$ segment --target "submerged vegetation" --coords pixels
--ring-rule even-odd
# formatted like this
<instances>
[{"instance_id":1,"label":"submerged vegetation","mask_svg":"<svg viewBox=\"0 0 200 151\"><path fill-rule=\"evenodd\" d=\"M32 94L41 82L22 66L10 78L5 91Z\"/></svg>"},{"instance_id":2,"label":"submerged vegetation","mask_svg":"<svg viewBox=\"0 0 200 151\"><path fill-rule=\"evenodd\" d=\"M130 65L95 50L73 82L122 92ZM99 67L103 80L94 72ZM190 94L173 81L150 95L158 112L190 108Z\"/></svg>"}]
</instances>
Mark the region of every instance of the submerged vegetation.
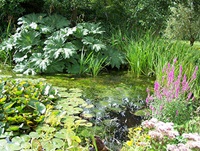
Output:
<instances>
[{"instance_id":1,"label":"submerged vegetation","mask_svg":"<svg viewBox=\"0 0 200 151\"><path fill-rule=\"evenodd\" d=\"M12 151L16 150L25 151L63 151L67 150L72 151L112 151L157 151L190 150L195 151L200 149L200 74L199 70L200 62L200 34L199 30L200 20L200 5L199 0L177 1L169 0L128 0L124 1L114 0L84 0L80 2L76 0L71 1L67 0L20 0L10 1L0 0L0 79L0 151Z\"/></svg>"}]
</instances>

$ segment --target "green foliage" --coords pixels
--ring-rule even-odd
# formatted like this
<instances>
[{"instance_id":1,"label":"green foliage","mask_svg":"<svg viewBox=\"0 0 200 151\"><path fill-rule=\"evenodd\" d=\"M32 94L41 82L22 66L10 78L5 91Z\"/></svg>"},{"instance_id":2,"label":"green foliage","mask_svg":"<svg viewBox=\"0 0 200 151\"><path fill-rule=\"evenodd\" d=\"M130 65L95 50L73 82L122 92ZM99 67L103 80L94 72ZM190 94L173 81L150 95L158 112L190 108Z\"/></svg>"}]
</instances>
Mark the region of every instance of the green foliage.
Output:
<instances>
[{"instance_id":1,"label":"green foliage","mask_svg":"<svg viewBox=\"0 0 200 151\"><path fill-rule=\"evenodd\" d=\"M101 30L100 24L88 23L80 23L76 26L71 28L69 26L69 21L65 18L58 15L54 15L48 16L44 14L31 14L22 17L18 19L18 24L20 25L17 30L16 33L2 43L1 48L8 54L14 54L13 59L16 63L13 71L20 72L26 74L46 73L53 72L62 72L67 70L67 72L76 74L85 72L90 70L82 70L82 68L89 68L90 62L86 63L87 61L83 64L83 54L86 58L91 52L96 56L100 55L101 56L100 60L103 60L108 63L112 57L112 54L106 56L102 55L108 51L109 51L100 39L100 36L104 31ZM119 62L115 63L112 62L111 66L115 66L119 67ZM120 55L120 53L116 52L117 54ZM95 60L98 62L98 59Z\"/></svg>"},{"instance_id":2,"label":"green foliage","mask_svg":"<svg viewBox=\"0 0 200 151\"><path fill-rule=\"evenodd\" d=\"M150 119L152 120L147 120L142 122L141 126L134 128L130 128L129 131L129 140L125 142L121 151L140 151L144 150L149 151L153 151L158 150L163 151L167 150L171 151L176 149L179 150L195 150L193 151L199 150L199 146L197 145L191 145L194 144L198 144L198 140L200 136L197 132L192 133L188 133L186 132L183 134L176 130L176 127L172 124L174 123L165 123L154 118Z\"/></svg>"},{"instance_id":3,"label":"green foliage","mask_svg":"<svg viewBox=\"0 0 200 151\"><path fill-rule=\"evenodd\" d=\"M160 32L163 27L166 20L169 14L169 6L173 5L172 1L168 0L150 0L152 1L146 0L129 0L127 1L126 1L124 6L126 11L126 14L129 16L126 23L130 26L132 26L133 29L136 28L140 31L144 30L144 31L152 29L153 31L157 32L157 35Z\"/></svg>"},{"instance_id":4,"label":"green foliage","mask_svg":"<svg viewBox=\"0 0 200 151\"><path fill-rule=\"evenodd\" d=\"M194 10L194 6L191 2L190 6L187 7L182 4L177 5L176 7L172 7L171 9L172 13L169 18L167 23L167 27L165 31L165 36L168 38L183 40L188 40L192 43L190 44L193 45L194 41L199 40L200 36L199 27L200 29L200 19L199 14Z\"/></svg>"},{"instance_id":5,"label":"green foliage","mask_svg":"<svg viewBox=\"0 0 200 151\"><path fill-rule=\"evenodd\" d=\"M150 96L150 92L148 89L148 95L146 100L147 106L151 109L151 113L150 117L152 117L156 118L165 122L172 122L179 125L184 123L190 119L196 107L195 106L194 98L192 88L195 82L197 74L198 67L196 67L191 77L187 78L185 74L183 76L182 71L182 66L179 67L179 73L177 76L175 73L176 68L175 67L176 59L175 59L173 64L167 63L169 64L163 67L163 72L162 81L158 82L159 81L155 81L154 88L154 94Z\"/></svg>"},{"instance_id":6,"label":"green foliage","mask_svg":"<svg viewBox=\"0 0 200 151\"><path fill-rule=\"evenodd\" d=\"M199 62L200 52L198 49L199 48L191 47L189 45L182 41L172 41L153 36L150 31L145 34L145 35L137 38L128 36L128 34L120 35L120 33L118 33L118 38L115 38L117 41L112 42L119 48L118 44L122 45L124 47L120 48L119 47L120 51L125 52L126 58L128 65L130 74L137 77L138 76L144 75L149 76L153 76L155 75L157 79L161 81L163 76L162 69L166 62L172 61L176 57L178 61L178 65L181 65L183 68L183 74L185 74L189 77L190 77L193 71L194 66L199 66ZM199 80L200 76L196 76L199 83ZM176 69L176 74L178 74L177 70ZM117 37L116 34L115 37ZM199 75L199 71L198 74Z\"/></svg>"},{"instance_id":7,"label":"green foliage","mask_svg":"<svg viewBox=\"0 0 200 151\"><path fill-rule=\"evenodd\" d=\"M0 113L1 119L0 121L1 125L0 130L1 128L1 133L3 133L7 131L13 131L20 132L30 131L31 128L35 127L44 120L44 116L47 109L46 107L47 105L52 103L58 96L57 91L47 84L42 82L35 82L20 80L11 80L7 79L9 80L1 80L0 89L0 106L1 110Z\"/></svg>"},{"instance_id":8,"label":"green foliage","mask_svg":"<svg viewBox=\"0 0 200 151\"><path fill-rule=\"evenodd\" d=\"M86 142L86 139L89 139L93 134L90 129L90 134L83 135L82 131L78 131L82 126L86 129L93 125L87 120L93 116L82 112L84 108L89 108L93 107L85 102L84 100L80 98L82 95L82 90L78 89L72 89L68 90L65 88L58 88L61 98L54 101L54 104L47 104L45 112L42 117L43 117L42 123L38 126L32 131L28 134L18 134L16 137L9 133L5 133L0 137L3 138L7 137L9 140L7 143L6 139L0 139L0 150L7 150L11 151L16 150L22 150L27 151L32 150L36 151L44 149L48 151L51 150L59 150L63 151L67 150L74 151L79 151L88 150L89 146L89 142ZM47 90L43 92L47 93ZM79 116L81 113L81 117Z\"/></svg>"}]
</instances>

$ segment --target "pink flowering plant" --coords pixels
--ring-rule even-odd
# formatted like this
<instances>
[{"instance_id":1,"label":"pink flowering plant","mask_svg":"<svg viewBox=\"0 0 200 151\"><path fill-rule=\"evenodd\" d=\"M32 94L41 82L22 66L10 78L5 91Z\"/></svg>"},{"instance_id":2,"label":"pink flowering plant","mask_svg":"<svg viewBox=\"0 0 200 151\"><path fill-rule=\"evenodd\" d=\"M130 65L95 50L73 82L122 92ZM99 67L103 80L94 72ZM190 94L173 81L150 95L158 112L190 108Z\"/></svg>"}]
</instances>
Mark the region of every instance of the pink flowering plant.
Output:
<instances>
[{"instance_id":1,"label":"pink flowering plant","mask_svg":"<svg viewBox=\"0 0 200 151\"><path fill-rule=\"evenodd\" d=\"M200 150L200 135L197 133L183 133L182 136L176 128L175 129L174 123L170 122L162 122L155 118L151 118L153 119L143 121L140 127L134 128L129 129L129 139L124 145L121 151L145 151L143 150L150 151L179 151L195 151Z\"/></svg>"},{"instance_id":2,"label":"pink flowering plant","mask_svg":"<svg viewBox=\"0 0 200 151\"><path fill-rule=\"evenodd\" d=\"M151 96L150 94L150 90L148 88L147 91L148 95L146 99L146 103L150 110L151 111L149 115L150 117L154 117L160 120L167 122L172 122L178 124L182 124L186 121L189 120L194 110L193 105L194 101L194 97L192 91L192 87L196 79L197 72L199 67L195 67L194 71L191 77L187 78L185 74L183 76L183 70L181 65L179 69L177 76L175 70L176 58L171 66L169 62L163 69L163 75L162 80L158 81L155 81L154 86L154 92Z\"/></svg>"}]
</instances>

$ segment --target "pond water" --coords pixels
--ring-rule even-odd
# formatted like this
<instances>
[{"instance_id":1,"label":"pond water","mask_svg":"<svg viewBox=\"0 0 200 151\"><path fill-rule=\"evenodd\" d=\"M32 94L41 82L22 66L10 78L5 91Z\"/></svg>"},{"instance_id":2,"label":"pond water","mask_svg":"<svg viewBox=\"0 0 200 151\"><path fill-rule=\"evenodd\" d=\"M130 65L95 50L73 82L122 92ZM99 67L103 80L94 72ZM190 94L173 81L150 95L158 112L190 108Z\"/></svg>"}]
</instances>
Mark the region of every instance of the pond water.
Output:
<instances>
[{"instance_id":1,"label":"pond water","mask_svg":"<svg viewBox=\"0 0 200 151\"><path fill-rule=\"evenodd\" d=\"M82 93L82 98L90 104L94 105L94 109L85 109L84 112L87 113L94 115L90 120L90 122L94 123L96 129L96 135L101 136L107 146L113 150L118 150L121 146L123 141L127 140L128 128L136 126L141 123L142 117L134 115L135 111L136 111L144 108L146 95L147 95L146 90L147 87L152 88L153 86L154 79L147 77L133 78L133 76L128 74L125 72L115 72L108 74L103 74L95 78L91 77L84 77L72 76L67 74L45 75L37 76L33 76L11 75L15 78L25 78L38 79L45 80L45 82L49 83L56 87L73 88L78 88L84 91Z\"/></svg>"}]
</instances>

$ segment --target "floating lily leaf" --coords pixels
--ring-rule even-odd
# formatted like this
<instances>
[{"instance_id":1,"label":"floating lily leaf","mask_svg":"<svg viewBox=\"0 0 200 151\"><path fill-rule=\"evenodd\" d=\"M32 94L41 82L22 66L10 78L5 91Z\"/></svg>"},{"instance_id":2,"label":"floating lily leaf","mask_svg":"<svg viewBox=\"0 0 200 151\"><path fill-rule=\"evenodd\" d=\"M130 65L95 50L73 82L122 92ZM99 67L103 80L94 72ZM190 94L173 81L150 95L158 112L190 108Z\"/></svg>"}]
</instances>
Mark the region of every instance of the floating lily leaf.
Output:
<instances>
[{"instance_id":1,"label":"floating lily leaf","mask_svg":"<svg viewBox=\"0 0 200 151\"><path fill-rule=\"evenodd\" d=\"M57 132L56 132L54 136L57 138L64 139L66 139L67 135L67 129L63 129L61 130Z\"/></svg>"},{"instance_id":2,"label":"floating lily leaf","mask_svg":"<svg viewBox=\"0 0 200 151\"><path fill-rule=\"evenodd\" d=\"M83 119L79 120L76 120L75 123L76 124L80 126L84 126L88 121Z\"/></svg>"},{"instance_id":3,"label":"floating lily leaf","mask_svg":"<svg viewBox=\"0 0 200 151\"><path fill-rule=\"evenodd\" d=\"M140 109L142 110L137 110L134 114L134 115L139 116L146 116L146 114L150 111L147 109Z\"/></svg>"},{"instance_id":4,"label":"floating lily leaf","mask_svg":"<svg viewBox=\"0 0 200 151\"><path fill-rule=\"evenodd\" d=\"M36 132L31 132L30 131L29 136L34 139L37 139L41 136Z\"/></svg>"},{"instance_id":5,"label":"floating lily leaf","mask_svg":"<svg viewBox=\"0 0 200 151\"><path fill-rule=\"evenodd\" d=\"M29 141L31 137L28 135L22 135L20 136L22 140L22 142L29 142Z\"/></svg>"},{"instance_id":6,"label":"floating lily leaf","mask_svg":"<svg viewBox=\"0 0 200 151\"><path fill-rule=\"evenodd\" d=\"M81 116L87 119L92 118L94 116L91 114L85 113L84 112Z\"/></svg>"},{"instance_id":7,"label":"floating lily leaf","mask_svg":"<svg viewBox=\"0 0 200 151\"><path fill-rule=\"evenodd\" d=\"M31 140L31 144L32 148L31 146L32 149L37 149L37 151L42 151L43 150L42 147L40 140L39 140L35 138Z\"/></svg>"},{"instance_id":8,"label":"floating lily leaf","mask_svg":"<svg viewBox=\"0 0 200 151\"><path fill-rule=\"evenodd\" d=\"M26 151L28 151L26 150L31 148L31 144L27 141L28 142L24 142L21 144L21 148L25 149Z\"/></svg>"},{"instance_id":9,"label":"floating lily leaf","mask_svg":"<svg viewBox=\"0 0 200 151\"><path fill-rule=\"evenodd\" d=\"M18 142L16 143L21 143L22 142L22 138L18 136L17 136L13 138L12 138L11 142L13 143Z\"/></svg>"},{"instance_id":10,"label":"floating lily leaf","mask_svg":"<svg viewBox=\"0 0 200 151\"><path fill-rule=\"evenodd\" d=\"M10 143L5 145L7 146L5 147L7 151L7 149L10 151L17 151L21 150L21 147L19 143Z\"/></svg>"},{"instance_id":11,"label":"floating lily leaf","mask_svg":"<svg viewBox=\"0 0 200 151\"><path fill-rule=\"evenodd\" d=\"M64 118L66 119L63 119L62 123L64 123L64 127L67 128L72 128L70 127L74 126L75 117L73 116L68 116L66 117Z\"/></svg>"},{"instance_id":12,"label":"floating lily leaf","mask_svg":"<svg viewBox=\"0 0 200 151\"><path fill-rule=\"evenodd\" d=\"M82 93L84 91L78 88L70 88L69 91L71 92L78 93Z\"/></svg>"},{"instance_id":13,"label":"floating lily leaf","mask_svg":"<svg viewBox=\"0 0 200 151\"><path fill-rule=\"evenodd\" d=\"M57 138L53 138L52 141L52 145L53 143L54 148L62 148L60 147L64 146L64 141L61 139Z\"/></svg>"},{"instance_id":14,"label":"floating lily leaf","mask_svg":"<svg viewBox=\"0 0 200 151\"><path fill-rule=\"evenodd\" d=\"M40 151L44 150L49 151L57 149L56 148L52 142L47 141L43 141L42 144L43 149Z\"/></svg>"}]
</instances>

